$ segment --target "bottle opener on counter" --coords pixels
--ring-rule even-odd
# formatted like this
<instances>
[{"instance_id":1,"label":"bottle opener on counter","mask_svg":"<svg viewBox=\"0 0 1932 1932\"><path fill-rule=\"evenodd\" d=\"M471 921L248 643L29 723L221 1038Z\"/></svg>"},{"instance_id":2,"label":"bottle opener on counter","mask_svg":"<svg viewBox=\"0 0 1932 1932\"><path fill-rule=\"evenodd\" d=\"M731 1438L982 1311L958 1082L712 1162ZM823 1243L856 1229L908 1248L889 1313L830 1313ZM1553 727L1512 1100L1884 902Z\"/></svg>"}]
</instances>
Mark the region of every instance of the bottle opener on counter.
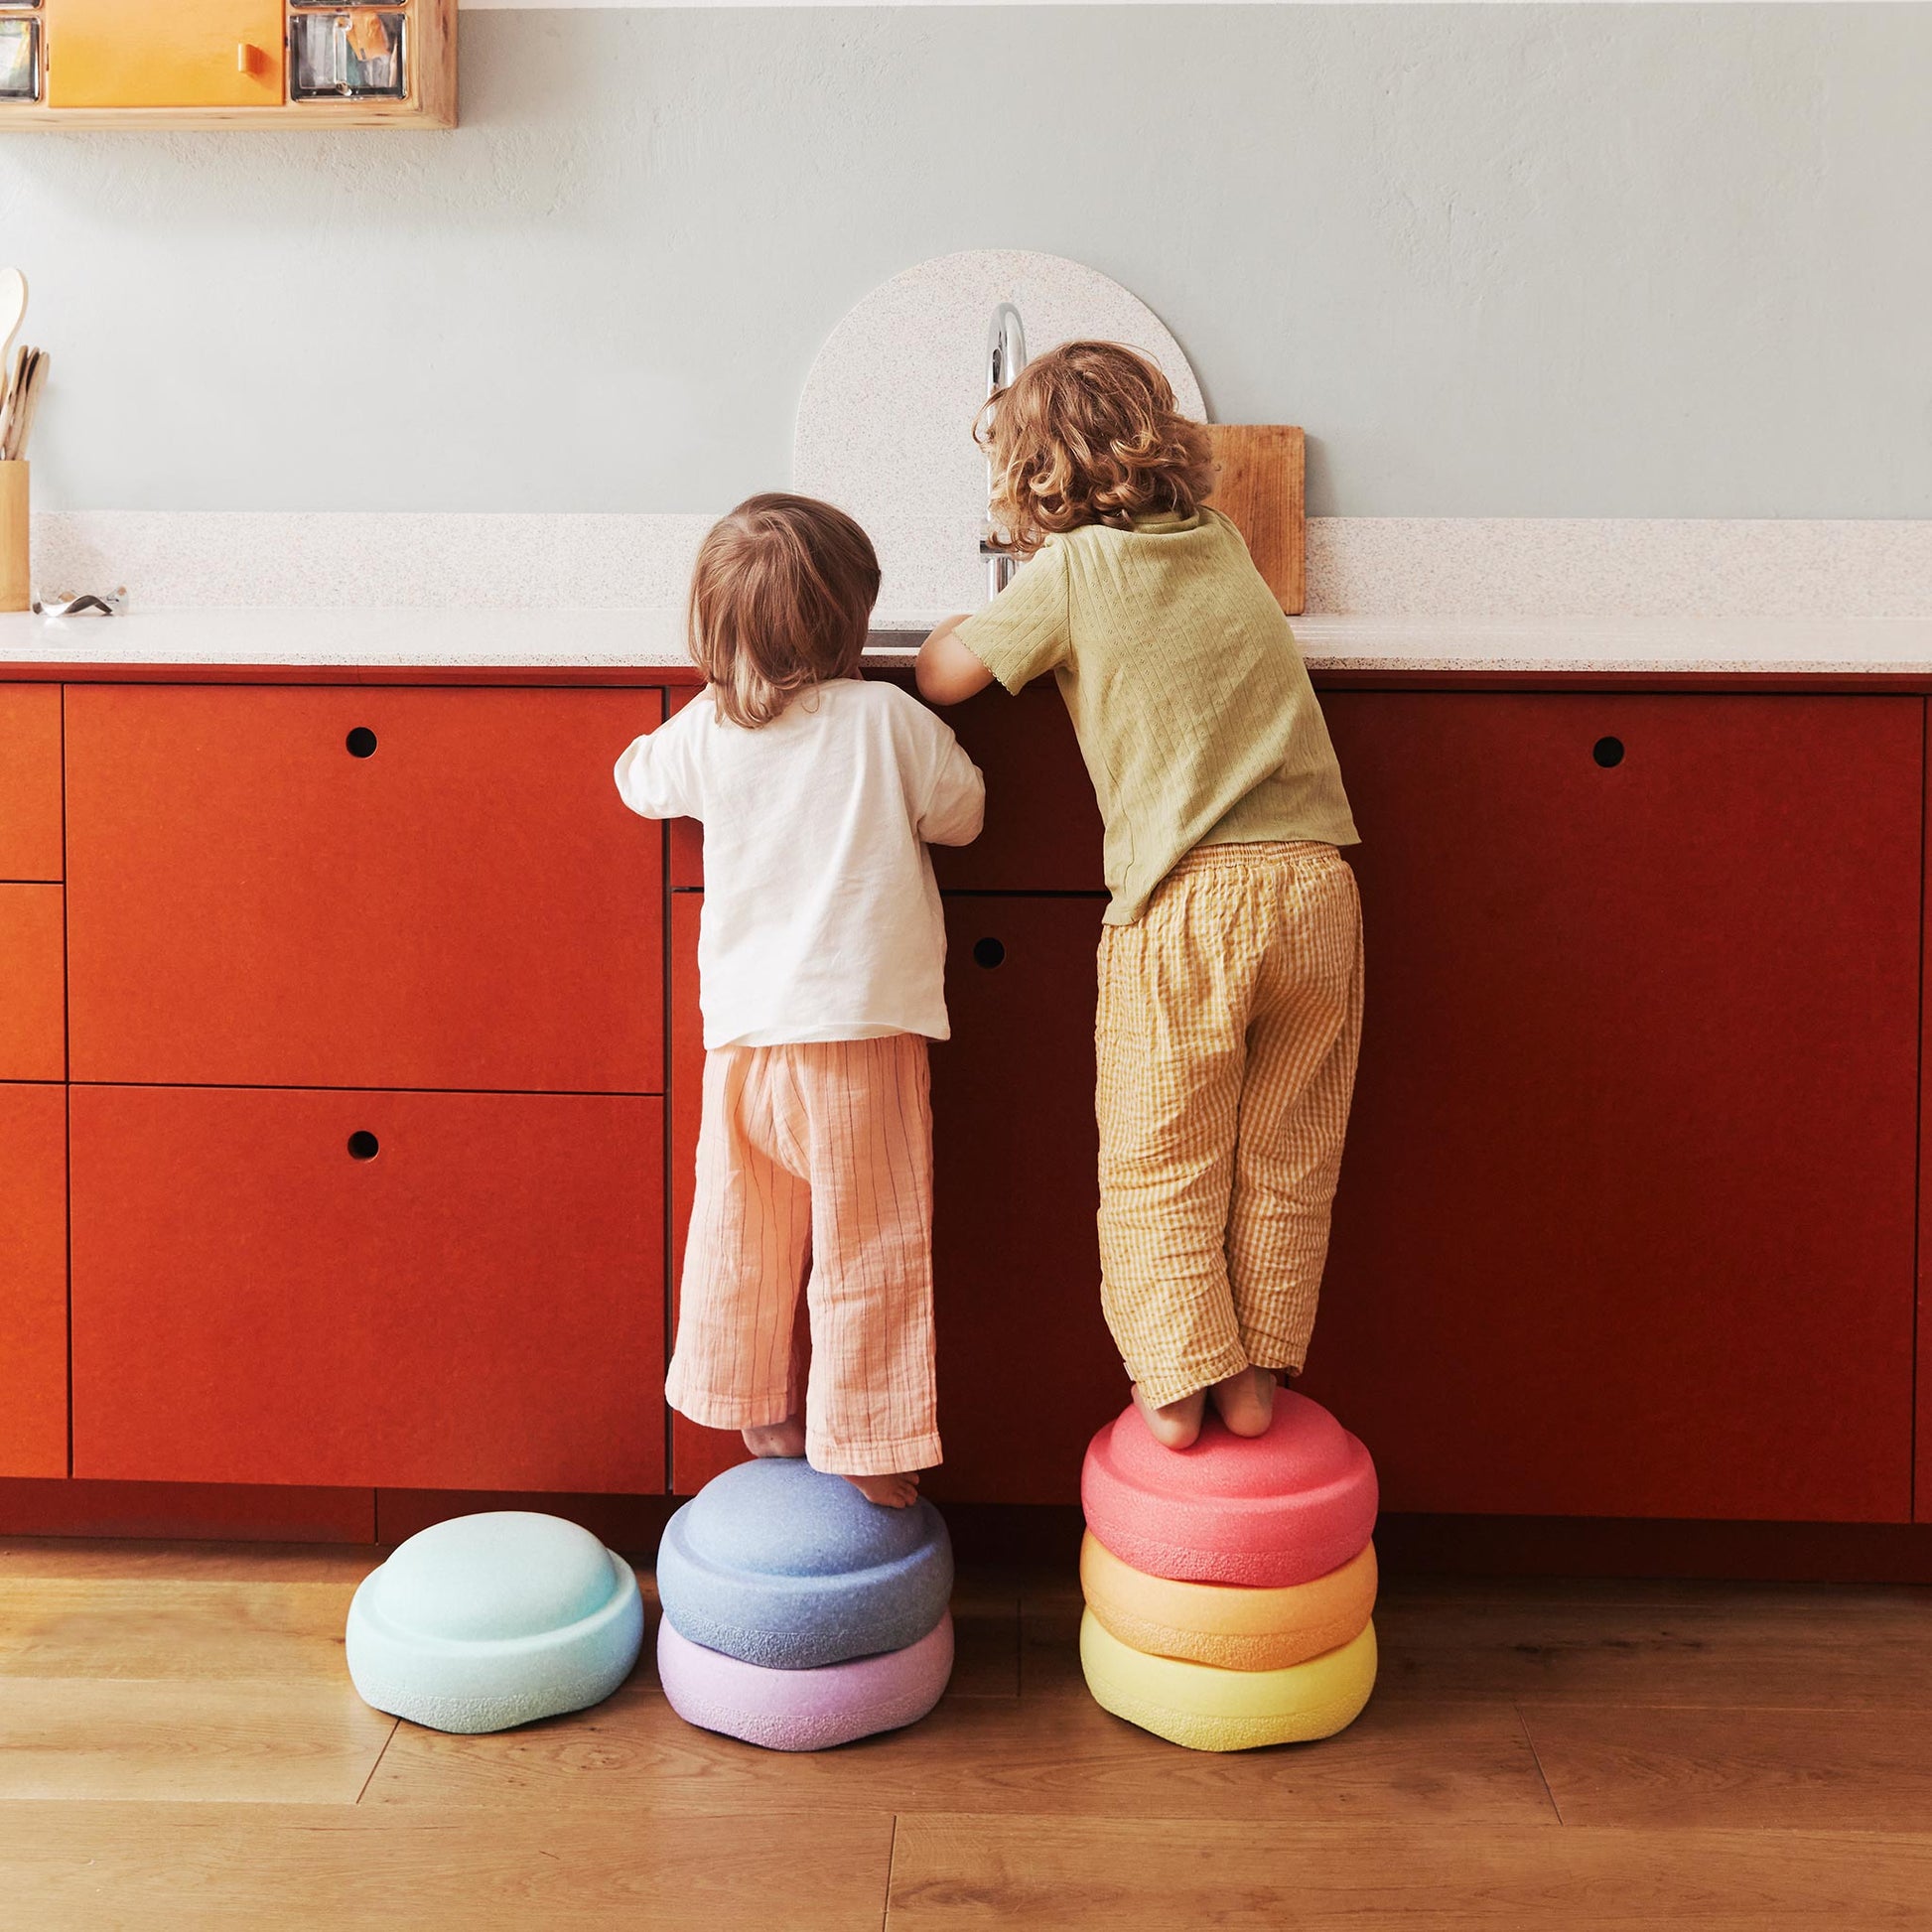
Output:
<instances>
[{"instance_id":1,"label":"bottle opener on counter","mask_svg":"<svg viewBox=\"0 0 1932 1932\"><path fill-rule=\"evenodd\" d=\"M92 614L109 618L125 609L128 593L123 585L113 592L96 594L88 593L63 592L49 598L35 600L31 607L34 614L51 617L78 616Z\"/></svg>"}]
</instances>

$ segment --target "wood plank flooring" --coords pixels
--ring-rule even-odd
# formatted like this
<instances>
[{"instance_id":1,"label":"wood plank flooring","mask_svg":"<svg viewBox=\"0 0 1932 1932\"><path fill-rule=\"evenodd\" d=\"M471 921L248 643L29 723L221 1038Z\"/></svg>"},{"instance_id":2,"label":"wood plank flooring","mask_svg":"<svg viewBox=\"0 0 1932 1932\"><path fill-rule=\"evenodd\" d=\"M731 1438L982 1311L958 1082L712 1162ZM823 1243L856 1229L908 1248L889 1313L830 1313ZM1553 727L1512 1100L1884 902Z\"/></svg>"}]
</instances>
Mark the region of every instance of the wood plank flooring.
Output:
<instances>
[{"instance_id":1,"label":"wood plank flooring","mask_svg":"<svg viewBox=\"0 0 1932 1932\"><path fill-rule=\"evenodd\" d=\"M667 1709L649 1662L600 1710L486 1738L448 1737L373 1714L354 1697L342 1664L343 1618L371 1551L0 1541L0 1923L27 1932L223 1932L240 1927L668 1928L670 1932L949 1932L1244 1928L1638 1928L1925 1927L1932 1932L1932 1589L1498 1582L1389 1583L1378 1614L1383 1680L1359 1725L1325 1744L1224 1757L1183 1752L1106 1717L1083 1693L1073 1646L1079 1603L1071 1576L966 1576L955 1603L960 1657L951 1693L925 1725L832 1753L784 1757L688 1728Z\"/></svg>"}]
</instances>

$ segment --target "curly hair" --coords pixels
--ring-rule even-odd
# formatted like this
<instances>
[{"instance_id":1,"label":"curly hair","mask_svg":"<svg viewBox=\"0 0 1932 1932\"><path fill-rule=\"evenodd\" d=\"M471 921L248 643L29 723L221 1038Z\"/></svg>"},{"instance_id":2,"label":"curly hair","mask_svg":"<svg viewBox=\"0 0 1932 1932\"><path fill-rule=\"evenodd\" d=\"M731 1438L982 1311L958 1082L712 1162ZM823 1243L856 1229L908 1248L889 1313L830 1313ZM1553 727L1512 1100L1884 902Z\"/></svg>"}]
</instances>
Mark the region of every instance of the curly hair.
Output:
<instances>
[{"instance_id":1,"label":"curly hair","mask_svg":"<svg viewBox=\"0 0 1932 1932\"><path fill-rule=\"evenodd\" d=\"M1047 536L1091 524L1130 529L1135 518L1160 513L1190 516L1211 491L1215 474L1206 427L1179 413L1171 383L1156 365L1132 348L1106 342L1076 341L1047 351L1027 364L1013 382L992 395L975 424L975 436L988 453L991 476L991 519L1015 553L1030 556Z\"/></svg>"},{"instance_id":2,"label":"curly hair","mask_svg":"<svg viewBox=\"0 0 1932 1932\"><path fill-rule=\"evenodd\" d=\"M849 515L815 498L770 491L746 499L708 531L696 558L688 608L688 645L693 660L706 676L720 717L740 727L757 728L779 717L795 696L821 682L853 676L858 672L882 576L874 548L864 529Z\"/></svg>"}]
</instances>

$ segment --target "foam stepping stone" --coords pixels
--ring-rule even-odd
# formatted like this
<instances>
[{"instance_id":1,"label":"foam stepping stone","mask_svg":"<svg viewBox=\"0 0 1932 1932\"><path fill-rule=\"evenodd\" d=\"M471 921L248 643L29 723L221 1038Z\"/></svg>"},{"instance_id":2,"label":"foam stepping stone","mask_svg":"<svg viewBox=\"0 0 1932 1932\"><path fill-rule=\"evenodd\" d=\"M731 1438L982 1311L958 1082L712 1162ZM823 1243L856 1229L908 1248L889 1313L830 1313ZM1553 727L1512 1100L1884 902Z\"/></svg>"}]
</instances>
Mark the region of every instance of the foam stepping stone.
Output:
<instances>
[{"instance_id":1,"label":"foam stepping stone","mask_svg":"<svg viewBox=\"0 0 1932 1932\"><path fill-rule=\"evenodd\" d=\"M760 1458L724 1471L672 1516L660 1544L656 1581L665 1618L690 1642L749 1664L779 1670L814 1669L873 1654L902 1650L930 1634L945 1615L953 1582L952 1553L944 1522L928 1501L896 1510L872 1504L841 1476L821 1473L799 1459Z\"/></svg>"},{"instance_id":2,"label":"foam stepping stone","mask_svg":"<svg viewBox=\"0 0 1932 1932\"><path fill-rule=\"evenodd\" d=\"M657 1654L659 1678L671 1708L692 1725L771 1749L798 1751L823 1749L915 1723L929 1713L947 1687L955 1645L950 1614L942 1610L939 1623L908 1647L815 1668L765 1668L699 1645L682 1635L666 1616L659 1623Z\"/></svg>"},{"instance_id":3,"label":"foam stepping stone","mask_svg":"<svg viewBox=\"0 0 1932 1932\"><path fill-rule=\"evenodd\" d=\"M1376 1598L1377 1567L1372 1543L1336 1570L1309 1584L1275 1588L1192 1583L1149 1576L1120 1561L1089 1532L1083 1540L1079 1572L1087 1607L1110 1634L1135 1650L1233 1670L1268 1671L1299 1664L1346 1644L1368 1624Z\"/></svg>"},{"instance_id":4,"label":"foam stepping stone","mask_svg":"<svg viewBox=\"0 0 1932 1932\"><path fill-rule=\"evenodd\" d=\"M1344 1645L1304 1662L1278 1670L1232 1670L1141 1652L1119 1641L1090 1610L1083 1618L1080 1636L1081 1665L1091 1694L1103 1709L1170 1741L1203 1751L1228 1751L1324 1738L1342 1730L1360 1715L1374 1687L1378 1652L1372 1622Z\"/></svg>"},{"instance_id":5,"label":"foam stepping stone","mask_svg":"<svg viewBox=\"0 0 1932 1932\"><path fill-rule=\"evenodd\" d=\"M625 1681L639 1654L643 1632L642 1606L632 1570L586 1529L544 1513L508 1511L472 1514L437 1524L408 1539L362 1581L350 1604L345 1635L346 1663L357 1694L377 1709L443 1731L471 1733L493 1731L598 1704Z\"/></svg>"},{"instance_id":6,"label":"foam stepping stone","mask_svg":"<svg viewBox=\"0 0 1932 1932\"><path fill-rule=\"evenodd\" d=\"M1176 1452L1158 1444L1133 1406L1097 1433L1088 1449L1082 1474L1082 1500L1088 1527L1112 1555L1151 1577L1275 1588L1311 1583L1344 1565L1369 1543L1377 1515L1378 1491L1373 1464L1363 1445L1313 1401L1284 1390L1277 1394L1269 1430L1256 1439L1236 1438L1210 1413L1194 1446Z\"/></svg>"}]
</instances>

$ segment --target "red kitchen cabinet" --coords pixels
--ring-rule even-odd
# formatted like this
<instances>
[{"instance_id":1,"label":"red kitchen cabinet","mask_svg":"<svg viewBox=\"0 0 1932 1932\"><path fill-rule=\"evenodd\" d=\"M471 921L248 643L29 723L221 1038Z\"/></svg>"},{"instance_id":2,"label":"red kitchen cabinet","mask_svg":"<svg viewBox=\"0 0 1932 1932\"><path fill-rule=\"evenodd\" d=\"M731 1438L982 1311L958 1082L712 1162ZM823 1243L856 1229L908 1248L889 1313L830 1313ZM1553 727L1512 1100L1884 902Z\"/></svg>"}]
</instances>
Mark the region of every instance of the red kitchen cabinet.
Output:
<instances>
[{"instance_id":1,"label":"red kitchen cabinet","mask_svg":"<svg viewBox=\"0 0 1932 1932\"><path fill-rule=\"evenodd\" d=\"M63 875L62 735L62 691L58 685L0 684L0 881L56 881Z\"/></svg>"},{"instance_id":2,"label":"red kitchen cabinet","mask_svg":"<svg viewBox=\"0 0 1932 1932\"><path fill-rule=\"evenodd\" d=\"M1903 1521L1911 1515L1914 1242L1922 848L1922 701L1907 697L1331 693L1323 699L1365 842L1356 856L1366 913L1368 1008L1362 1066L1309 1386L1370 1444L1392 1510L1831 1521Z\"/></svg>"},{"instance_id":3,"label":"red kitchen cabinet","mask_svg":"<svg viewBox=\"0 0 1932 1932\"><path fill-rule=\"evenodd\" d=\"M625 742L661 716L662 691L102 686L71 688L67 701L70 1077L92 1082L661 1093L662 1089L662 834L621 807L611 770Z\"/></svg>"},{"instance_id":4,"label":"red kitchen cabinet","mask_svg":"<svg viewBox=\"0 0 1932 1932\"><path fill-rule=\"evenodd\" d=\"M586 1491L662 1489L662 1101L633 1097L80 1086L72 1089L72 1358L74 1474L165 1481Z\"/></svg>"},{"instance_id":5,"label":"red kitchen cabinet","mask_svg":"<svg viewBox=\"0 0 1932 1932\"><path fill-rule=\"evenodd\" d=\"M61 1085L0 1083L0 1364L4 1364L4 1399L0 1399L0 1477L64 1477L68 1472L68 1367L67 1092Z\"/></svg>"},{"instance_id":6,"label":"red kitchen cabinet","mask_svg":"<svg viewBox=\"0 0 1932 1932\"><path fill-rule=\"evenodd\" d=\"M1914 1521L1932 1523L1932 1082L1926 1078L1932 1059L1926 1048L1932 1043L1932 988L1921 975L1923 1015L1920 1051L1920 1235L1917 1246L1919 1264L1917 1341L1916 1479L1914 1489ZM1932 951L1932 890L1924 894L1926 948ZM1932 828L1932 788L1927 791L1928 828ZM1932 840L1928 840L1928 862L1932 864ZM1932 728L1932 707L1928 708L1928 726Z\"/></svg>"},{"instance_id":7,"label":"red kitchen cabinet","mask_svg":"<svg viewBox=\"0 0 1932 1932\"><path fill-rule=\"evenodd\" d=\"M63 889L58 885L0 884L0 1080L62 1081L66 1071Z\"/></svg>"},{"instance_id":8,"label":"red kitchen cabinet","mask_svg":"<svg viewBox=\"0 0 1932 1932\"><path fill-rule=\"evenodd\" d=\"M1000 1503L1062 1503L1078 1500L1081 1458L1092 1433L1124 1405L1129 1385L1100 1312L1097 1241L1097 1133L1093 1108L1095 968L1103 898L969 897L947 900L949 1042L931 1049L936 1156L935 1250L943 1466L929 1481L934 1497Z\"/></svg>"},{"instance_id":9,"label":"red kitchen cabinet","mask_svg":"<svg viewBox=\"0 0 1932 1932\"><path fill-rule=\"evenodd\" d=\"M934 1498L986 1502L1063 1502L1077 1499L1080 1459L1089 1437L1126 1399L1127 1385L1099 1313L1096 1236L1096 1133L1092 1106L1094 964L1103 900L1092 898L976 896L948 898L948 1002L954 1037L931 1048L936 1159L935 1261L941 1430L947 1460L926 1484ZM697 1013L696 949L701 894L672 896L671 1076L673 1271L681 1267L699 1125L703 1050ZM686 1495L744 1456L738 1434L707 1430L672 1416L672 1487Z\"/></svg>"}]
</instances>

